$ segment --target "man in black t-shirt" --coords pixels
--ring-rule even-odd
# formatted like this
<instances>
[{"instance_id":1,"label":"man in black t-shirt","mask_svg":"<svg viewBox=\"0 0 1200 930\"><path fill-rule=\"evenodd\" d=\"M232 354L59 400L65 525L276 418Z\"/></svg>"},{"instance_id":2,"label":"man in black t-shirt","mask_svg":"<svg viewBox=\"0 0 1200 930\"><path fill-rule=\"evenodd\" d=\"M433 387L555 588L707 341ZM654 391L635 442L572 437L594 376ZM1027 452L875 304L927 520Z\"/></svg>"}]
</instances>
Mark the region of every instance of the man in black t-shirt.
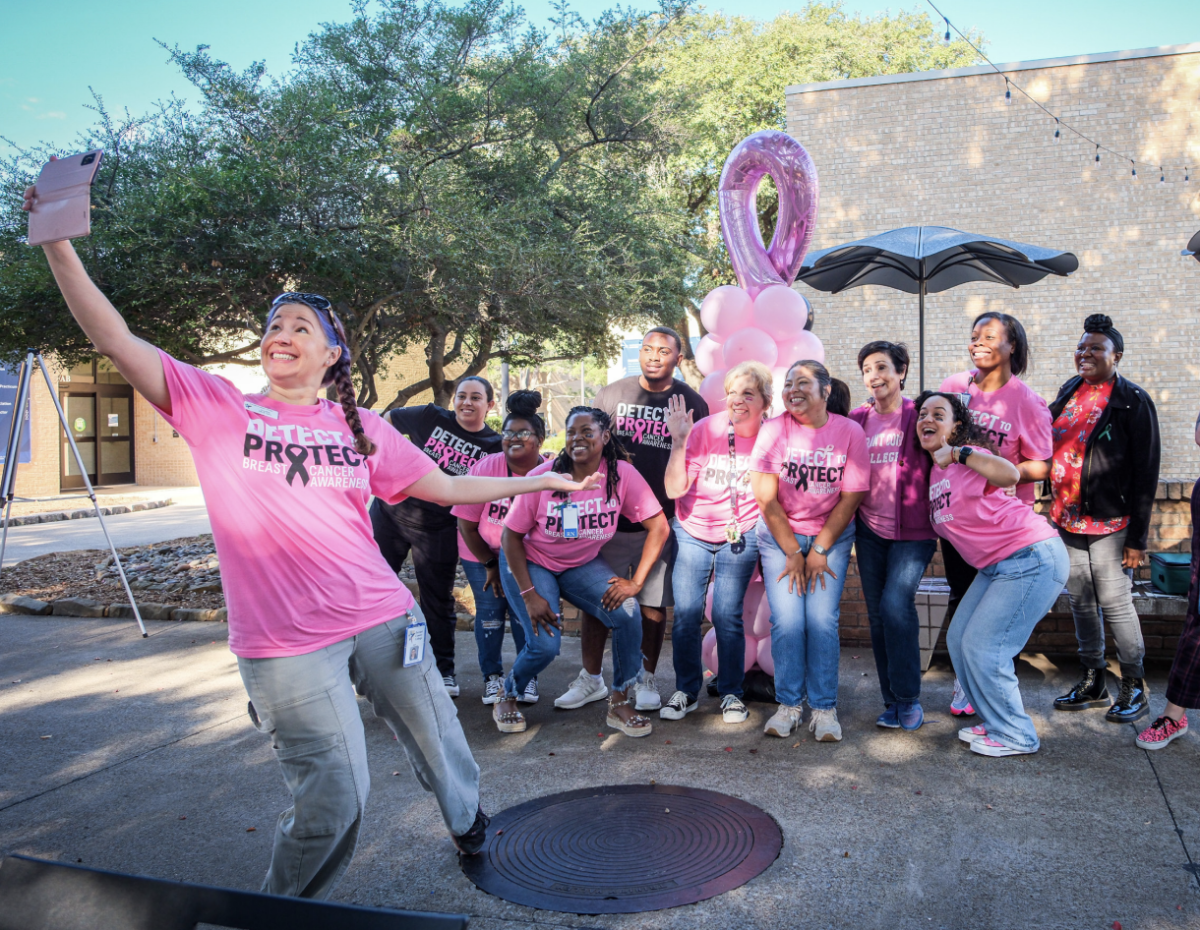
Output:
<instances>
[{"instance_id":1,"label":"man in black t-shirt","mask_svg":"<svg viewBox=\"0 0 1200 930\"><path fill-rule=\"evenodd\" d=\"M419 594L419 601L428 626L430 645L448 692L455 697L460 693L454 666L456 615L453 591L458 561L457 521L449 507L410 497L393 506L375 498L370 511L374 536L389 566L398 573L411 550ZM394 409L384 417L449 475L465 475L480 458L501 450L501 437L485 423L486 414L494 407L493 390L489 382L475 375L458 383L453 402L453 413L434 404Z\"/></svg>"},{"instance_id":2,"label":"man in black t-shirt","mask_svg":"<svg viewBox=\"0 0 1200 930\"><path fill-rule=\"evenodd\" d=\"M682 348L680 336L668 327L657 327L646 332L640 352L641 375L624 378L601 389L592 405L611 415L614 435L631 457L632 463L654 492L669 522L674 518L675 502L666 495L664 479L672 442L665 424L669 397L681 395L697 421L709 415L708 406L696 391L674 376ZM643 650L646 678L636 691L636 710L655 710L662 705L654 675L666 632L665 610L672 605L671 572L676 550L673 533L637 598L643 615ZM583 668L569 690L554 702L559 708L571 709L608 696L599 672L609 629L595 618L584 613L582 627ZM617 575L628 578L637 570L647 533L640 525L621 517L614 537L602 548L601 555Z\"/></svg>"}]
</instances>

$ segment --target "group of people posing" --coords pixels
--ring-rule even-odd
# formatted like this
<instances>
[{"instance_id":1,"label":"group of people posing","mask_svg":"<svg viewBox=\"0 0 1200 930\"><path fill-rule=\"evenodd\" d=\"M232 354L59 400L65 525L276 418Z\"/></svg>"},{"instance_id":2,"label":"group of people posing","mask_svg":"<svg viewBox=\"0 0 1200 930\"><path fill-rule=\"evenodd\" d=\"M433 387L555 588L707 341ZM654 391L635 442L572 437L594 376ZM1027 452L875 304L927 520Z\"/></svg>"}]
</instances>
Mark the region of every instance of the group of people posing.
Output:
<instances>
[{"instance_id":1,"label":"group of people posing","mask_svg":"<svg viewBox=\"0 0 1200 930\"><path fill-rule=\"evenodd\" d=\"M560 651L562 600L583 610L583 670L556 705L569 708L608 698L608 724L632 737L650 733L649 710L676 720L696 709L702 687L699 634L710 580L720 668L715 682L724 721L744 722L742 608L747 584L761 570L770 605L778 707L765 730L782 737L798 726L807 700L818 740L838 740L838 606L853 546L857 550L885 707L878 724L912 729L921 725L919 660L913 593L940 536L957 604L948 639L960 692L954 707L982 719L959 734L985 756L1033 752L1039 739L1021 703L1011 659L1069 579L1085 674L1060 703L1065 709L1107 703L1101 615L1117 639L1122 685L1109 716L1124 721L1146 714L1141 639L1124 571L1142 559L1158 463L1157 427L1150 397L1115 372L1124 346L1108 318L1090 316L1076 352L1077 373L1049 409L1019 378L1029 356L1024 330L1012 317L988 313L975 322L969 342L972 369L912 402L902 396L909 361L904 347L881 341L864 346L858 362L872 401L852 412L819 362L797 360L780 386L756 363L729 371L724 409L714 412L673 374L682 345L673 331L656 327L643 340L640 376L609 385L591 405L570 411L564 451L544 461L537 396L514 394L498 436L484 425L493 389L478 377L459 382L452 412L430 407L393 411L387 419L357 406L345 329L329 299L291 291L272 300L259 348L268 388L248 395L220 377L179 361L137 336L94 283L68 240L42 246L68 307L92 343L183 437L192 452L221 561L231 647L249 698L248 717L270 740L293 803L278 818L264 892L327 897L353 858L370 784L358 692L392 729L422 786L434 794L458 852L478 854L490 823L479 802L479 772L455 711L453 576L460 558L475 590L480 662L498 728L508 733L525 727L523 706L537 702L537 676ZM1189 618L1168 688L1167 712L1138 737L1143 746L1162 746L1183 731L1200 686L1195 557ZM672 602L676 690L663 706L654 679ZM1051 523L1032 512L1030 482L1049 477L1055 493ZM420 606L396 574L409 551L419 580ZM500 664L505 617L519 651L506 675ZM614 638L611 687L599 677L609 630ZM777 389L787 410L767 419Z\"/></svg>"},{"instance_id":2,"label":"group of people posing","mask_svg":"<svg viewBox=\"0 0 1200 930\"><path fill-rule=\"evenodd\" d=\"M770 606L776 711L764 726L768 735L788 737L805 718L817 742L843 738L837 711L840 601L852 553L857 556L884 708L878 726L910 730L922 726L920 647L915 595L940 542L950 595L947 641L956 675L951 714L980 719L958 733L974 752L993 757L1037 752L1039 736L1023 706L1012 659L1066 586L1078 630L1081 681L1054 704L1061 711L1106 706L1109 721L1130 722L1149 714L1141 632L1132 601L1131 572L1144 559L1161 446L1150 396L1116 372L1125 346L1108 316L1088 316L1075 352L1076 373L1050 406L1021 380L1031 355L1024 327L1009 314L985 313L975 320L967 343L971 367L913 401L904 396L910 356L902 343L871 341L857 355L868 403L849 410L848 392L817 360L796 360L778 386L765 366L749 361L727 371L724 410L714 411L674 373L683 347L675 331L656 326L642 340L641 374L613 383L567 417L565 449L543 462L539 394L513 393L499 435L483 423L495 403L490 384L476 376L459 382L452 412L433 406L392 410L388 419L449 472L498 477L563 471L578 480L600 473L603 485L584 492L549 491L447 509L416 500L373 504L376 537L395 570L411 547L435 655L449 694L460 693L454 666L452 584L459 557L475 596L477 645L484 693L501 733L526 730L524 705L538 702L537 676L560 653L563 600L582 611L583 669L555 705L568 710L608 698L608 724L634 738L651 733L650 711L676 721L698 708L704 685L700 643L707 597L716 638L718 710L726 724L745 722L743 605L750 582L761 576ZM668 606L673 606L674 693L663 703L656 678ZM1115 701L1106 689L1105 623L1115 639L1121 674ZM1035 482L1046 480L1052 493L1048 518L1034 511ZM506 676L500 658L506 620L518 654ZM607 631L614 637L612 687L600 677ZM1138 741L1159 743L1171 718L1150 726ZM769 416L778 389L785 412Z\"/></svg>"}]
</instances>

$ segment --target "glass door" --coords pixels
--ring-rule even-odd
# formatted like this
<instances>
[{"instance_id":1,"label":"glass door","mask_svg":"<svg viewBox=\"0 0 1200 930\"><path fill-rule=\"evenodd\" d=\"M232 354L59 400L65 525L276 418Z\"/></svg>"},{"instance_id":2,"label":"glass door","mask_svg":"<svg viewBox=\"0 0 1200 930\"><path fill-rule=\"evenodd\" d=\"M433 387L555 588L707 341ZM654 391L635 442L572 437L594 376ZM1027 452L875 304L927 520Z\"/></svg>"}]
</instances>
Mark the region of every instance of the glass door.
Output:
<instances>
[{"instance_id":1,"label":"glass door","mask_svg":"<svg viewBox=\"0 0 1200 930\"><path fill-rule=\"evenodd\" d=\"M99 463L98 483L104 485L134 482L132 447L132 396L97 396L98 413L97 424Z\"/></svg>"},{"instance_id":2,"label":"glass door","mask_svg":"<svg viewBox=\"0 0 1200 930\"><path fill-rule=\"evenodd\" d=\"M82 459L88 478L95 484L97 475L96 394L66 393L62 401L66 413L68 427ZM65 490L85 487L84 478L66 437L62 441L62 455L61 487Z\"/></svg>"}]
</instances>

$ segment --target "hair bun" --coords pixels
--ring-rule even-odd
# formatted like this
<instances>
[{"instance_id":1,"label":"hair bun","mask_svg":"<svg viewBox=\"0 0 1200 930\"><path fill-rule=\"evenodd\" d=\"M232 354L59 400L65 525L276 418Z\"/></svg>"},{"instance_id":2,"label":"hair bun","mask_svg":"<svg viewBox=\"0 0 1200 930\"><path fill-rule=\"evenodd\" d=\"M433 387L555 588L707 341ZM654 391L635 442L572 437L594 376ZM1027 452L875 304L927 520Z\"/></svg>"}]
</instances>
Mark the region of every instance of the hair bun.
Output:
<instances>
[{"instance_id":1,"label":"hair bun","mask_svg":"<svg viewBox=\"0 0 1200 930\"><path fill-rule=\"evenodd\" d=\"M515 416L527 419L536 415L542 403L542 396L540 392L533 390L518 390L509 395L506 406L509 414Z\"/></svg>"},{"instance_id":2,"label":"hair bun","mask_svg":"<svg viewBox=\"0 0 1200 930\"><path fill-rule=\"evenodd\" d=\"M1107 314L1090 314L1084 321L1084 332L1089 333L1105 333L1113 328L1113 320Z\"/></svg>"}]
</instances>

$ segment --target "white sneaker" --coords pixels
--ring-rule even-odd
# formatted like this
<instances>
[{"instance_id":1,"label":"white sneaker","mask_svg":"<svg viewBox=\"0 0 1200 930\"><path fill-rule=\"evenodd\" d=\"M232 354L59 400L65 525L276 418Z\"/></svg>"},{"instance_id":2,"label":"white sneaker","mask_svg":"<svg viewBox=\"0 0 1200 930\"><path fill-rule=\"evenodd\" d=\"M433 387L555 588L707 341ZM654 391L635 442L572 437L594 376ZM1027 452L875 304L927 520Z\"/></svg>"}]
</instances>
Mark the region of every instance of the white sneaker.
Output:
<instances>
[{"instance_id":1,"label":"white sneaker","mask_svg":"<svg viewBox=\"0 0 1200 930\"><path fill-rule=\"evenodd\" d=\"M727 724L736 724L744 722L748 719L748 710L740 698L734 695L728 694L721 699L722 721Z\"/></svg>"},{"instance_id":2,"label":"white sneaker","mask_svg":"<svg viewBox=\"0 0 1200 930\"><path fill-rule=\"evenodd\" d=\"M486 705L496 704L502 699L504 687L502 679L500 675L489 675L485 685L485 691L481 701Z\"/></svg>"},{"instance_id":3,"label":"white sneaker","mask_svg":"<svg viewBox=\"0 0 1200 930\"><path fill-rule=\"evenodd\" d=\"M643 676L642 681L636 685L635 711L658 710L662 705L661 695L658 690L654 674L646 671Z\"/></svg>"},{"instance_id":4,"label":"white sneaker","mask_svg":"<svg viewBox=\"0 0 1200 930\"><path fill-rule=\"evenodd\" d=\"M836 708L829 709L813 709L809 725L809 730L814 733L816 741L842 741L842 730L837 715Z\"/></svg>"},{"instance_id":5,"label":"white sneaker","mask_svg":"<svg viewBox=\"0 0 1200 930\"><path fill-rule=\"evenodd\" d=\"M584 668L580 672L566 693L555 699L554 706L563 709L577 709L591 702L602 700L608 697L609 692L607 687L602 682L597 682Z\"/></svg>"},{"instance_id":6,"label":"white sneaker","mask_svg":"<svg viewBox=\"0 0 1200 930\"><path fill-rule=\"evenodd\" d=\"M536 704L539 699L539 695L537 679L533 678L529 682L523 694L518 699L518 703L529 704Z\"/></svg>"},{"instance_id":7,"label":"white sneaker","mask_svg":"<svg viewBox=\"0 0 1200 930\"><path fill-rule=\"evenodd\" d=\"M764 727L764 734L787 738L800 723L803 715L803 707L780 704L777 710Z\"/></svg>"},{"instance_id":8,"label":"white sneaker","mask_svg":"<svg viewBox=\"0 0 1200 930\"><path fill-rule=\"evenodd\" d=\"M443 683L448 694L452 697L458 697L460 694L460 688L454 675L443 675Z\"/></svg>"},{"instance_id":9,"label":"white sneaker","mask_svg":"<svg viewBox=\"0 0 1200 930\"><path fill-rule=\"evenodd\" d=\"M670 720L679 720L698 707L698 700L691 700L685 692L677 689L660 712L660 718Z\"/></svg>"}]
</instances>

